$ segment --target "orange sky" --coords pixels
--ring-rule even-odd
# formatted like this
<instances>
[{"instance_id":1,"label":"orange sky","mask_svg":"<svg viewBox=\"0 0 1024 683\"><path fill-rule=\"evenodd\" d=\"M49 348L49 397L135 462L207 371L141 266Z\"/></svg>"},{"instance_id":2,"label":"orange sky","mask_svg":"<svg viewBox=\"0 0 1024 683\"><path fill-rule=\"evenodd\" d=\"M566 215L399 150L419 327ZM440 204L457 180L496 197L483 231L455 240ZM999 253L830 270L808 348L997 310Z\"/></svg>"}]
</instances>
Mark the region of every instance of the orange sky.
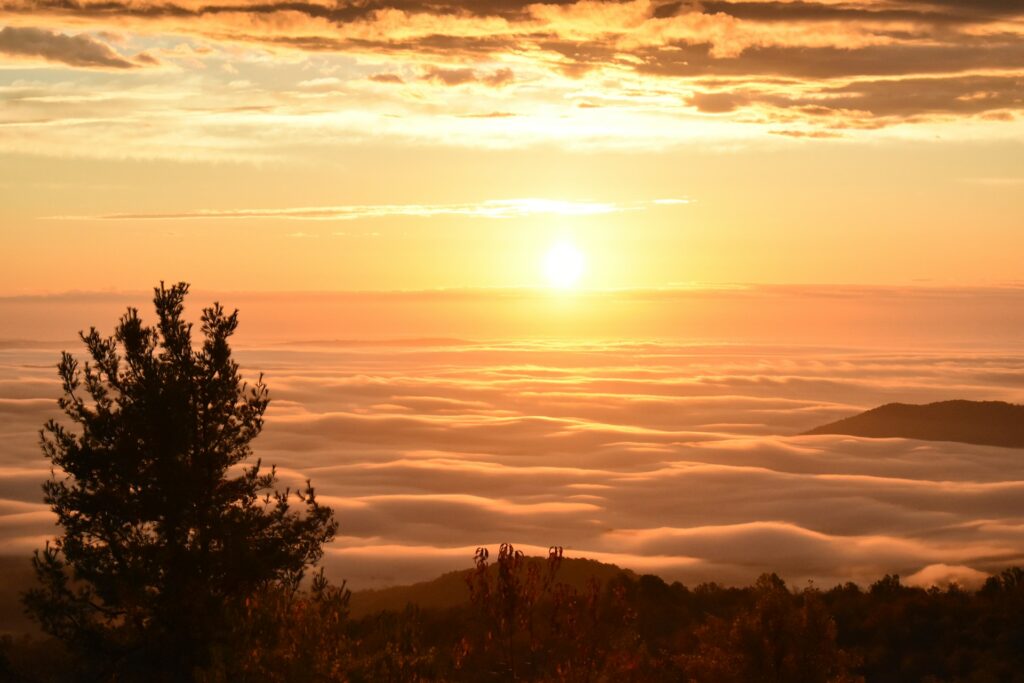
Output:
<instances>
[{"instance_id":1,"label":"orange sky","mask_svg":"<svg viewBox=\"0 0 1024 683\"><path fill-rule=\"evenodd\" d=\"M41 0L0 0L0 294L148 288L159 279L186 279L207 290L373 290L544 286L543 256L553 243L569 240L587 258L580 288L674 287L687 283L795 283L989 285L1018 281L1024 244L1024 146L1022 140L1024 9L1018 3L957 0L871 0L792 2L495 2L387 0L368 2L116 2L67 4Z\"/></svg>"},{"instance_id":2,"label":"orange sky","mask_svg":"<svg viewBox=\"0 0 1024 683\"><path fill-rule=\"evenodd\" d=\"M264 371L274 399L256 452L290 484L311 479L338 514L343 531L327 551L327 570L361 588L424 579L470 564L473 547L504 542L535 549L558 543L571 552L691 582L749 583L760 571L779 571L793 585L871 580L893 571L918 584L950 576L969 585L1008 562L1020 563L1024 461L1009 448L798 435L810 428L890 401L1024 400L1024 3L1014 0L680 0L0 0L0 442L0 551L27 554L54 531L37 485L50 472L38 449L38 427L55 412L58 351L82 352L74 333L93 324L107 334L129 304L152 321L151 288L162 280L191 282L188 316L215 300L242 312L235 349L249 380ZM549 272L553 246L569 256Z\"/></svg>"}]
</instances>

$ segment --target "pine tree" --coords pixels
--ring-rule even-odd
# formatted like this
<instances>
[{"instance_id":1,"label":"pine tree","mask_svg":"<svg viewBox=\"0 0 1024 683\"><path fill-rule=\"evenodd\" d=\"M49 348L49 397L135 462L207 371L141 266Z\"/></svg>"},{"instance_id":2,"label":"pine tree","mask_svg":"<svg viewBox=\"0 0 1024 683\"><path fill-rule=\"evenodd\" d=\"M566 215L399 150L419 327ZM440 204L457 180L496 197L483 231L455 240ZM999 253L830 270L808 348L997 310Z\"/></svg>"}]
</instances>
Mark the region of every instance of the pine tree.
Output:
<instances>
[{"instance_id":1,"label":"pine tree","mask_svg":"<svg viewBox=\"0 0 1024 683\"><path fill-rule=\"evenodd\" d=\"M159 323L152 327L144 325L136 309L128 309L111 337L103 337L94 329L80 335L91 359L82 364L65 351L58 366L63 392L58 404L68 419L50 420L41 431L41 447L52 464L52 475L42 488L63 532L33 558L40 586L25 594L25 605L47 632L65 641L82 659L83 672L87 677L116 680L188 680L215 655L229 614L254 593L270 586L297 587L306 569L321 558L323 544L332 540L337 528L331 508L319 504L308 480L303 491L275 490L276 472L249 462L251 441L260 433L270 394L261 377L252 388L243 382L228 343L238 324L237 310L229 315L218 303L202 311L202 344L193 346L192 325L182 318L188 285L183 282L166 289L162 282L153 298Z\"/></svg>"}]
</instances>

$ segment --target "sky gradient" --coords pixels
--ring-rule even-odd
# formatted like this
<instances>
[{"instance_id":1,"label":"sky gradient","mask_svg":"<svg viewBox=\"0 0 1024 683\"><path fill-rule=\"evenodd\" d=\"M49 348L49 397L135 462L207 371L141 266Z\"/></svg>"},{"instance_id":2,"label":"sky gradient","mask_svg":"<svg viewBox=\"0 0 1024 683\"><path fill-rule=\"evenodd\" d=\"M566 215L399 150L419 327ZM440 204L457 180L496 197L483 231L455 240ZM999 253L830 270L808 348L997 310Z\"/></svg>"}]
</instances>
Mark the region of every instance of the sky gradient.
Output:
<instances>
[{"instance_id":1,"label":"sky gradient","mask_svg":"<svg viewBox=\"0 0 1024 683\"><path fill-rule=\"evenodd\" d=\"M36 433L56 411L58 352L81 352L74 334L93 325L106 334L129 304L151 322L151 288L161 281L192 283L188 316L216 300L242 311L236 349L248 378L265 371L273 402L255 452L292 483L310 478L339 515L339 538L327 551L328 570L357 589L423 579L468 565L476 545L566 546L567 551L682 580L748 583L762 571L777 571L792 582L871 581L890 571L922 584L952 578L970 584L1005 565L1022 562L1024 466L1016 450L943 443L798 435L805 430L889 401L1024 399L1024 2L1013 0L572 1L466 0L0 0L0 553L26 555L55 531L37 485L49 474Z\"/></svg>"},{"instance_id":2,"label":"sky gradient","mask_svg":"<svg viewBox=\"0 0 1024 683\"><path fill-rule=\"evenodd\" d=\"M0 249L6 255L0 293L23 294L109 289L144 291L158 275L215 290L310 291L543 286L542 254L556 240L572 240L588 259L581 286L592 288L669 287L685 283L1002 284L1019 280L1018 255L1024 252L1024 122L1024 4L1004 1L894 0L763 2L387 2L76 2L0 0Z\"/></svg>"}]
</instances>

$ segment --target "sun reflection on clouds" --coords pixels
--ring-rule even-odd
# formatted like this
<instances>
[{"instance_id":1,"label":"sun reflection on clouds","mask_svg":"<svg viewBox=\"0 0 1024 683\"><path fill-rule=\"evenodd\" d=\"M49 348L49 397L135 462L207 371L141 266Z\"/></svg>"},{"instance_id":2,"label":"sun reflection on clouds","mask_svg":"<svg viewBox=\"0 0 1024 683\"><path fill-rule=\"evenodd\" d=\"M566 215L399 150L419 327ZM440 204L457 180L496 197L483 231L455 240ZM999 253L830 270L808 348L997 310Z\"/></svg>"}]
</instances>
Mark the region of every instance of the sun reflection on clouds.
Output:
<instances>
[{"instance_id":1,"label":"sun reflection on clouds","mask_svg":"<svg viewBox=\"0 0 1024 683\"><path fill-rule=\"evenodd\" d=\"M896 398L920 402L950 397L1024 400L1022 392L997 377L1024 373L1024 360L1012 353L852 351L628 341L614 343L427 340L410 343L354 341L343 343L263 345L238 351L245 368L262 368L273 393L266 431L256 444L259 457L278 464L284 485L313 479L320 498L336 507L342 532L328 552L328 570L359 588L424 579L468 564L467 548L507 541L530 547L564 544L571 555L591 557L685 581L748 582L762 570L775 570L792 582L869 581L889 571L918 578L952 576L970 582L1005 563L1019 561L1024 522L1019 504L1024 467L1012 449L885 439L795 435L807 428ZM47 476L34 439L39 423L54 411L52 371L43 363L56 349L13 345L0 350L0 405L6 449L0 479L0 538L7 549L22 550L48 532L50 520L31 483Z\"/></svg>"}]
</instances>

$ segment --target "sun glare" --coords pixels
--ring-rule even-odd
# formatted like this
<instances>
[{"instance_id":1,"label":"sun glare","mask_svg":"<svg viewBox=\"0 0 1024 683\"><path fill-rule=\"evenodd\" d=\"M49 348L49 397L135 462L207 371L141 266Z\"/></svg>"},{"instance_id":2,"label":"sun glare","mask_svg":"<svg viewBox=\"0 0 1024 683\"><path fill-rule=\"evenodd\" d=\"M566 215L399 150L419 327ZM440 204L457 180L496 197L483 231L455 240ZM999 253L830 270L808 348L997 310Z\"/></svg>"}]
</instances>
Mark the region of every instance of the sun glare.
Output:
<instances>
[{"instance_id":1,"label":"sun glare","mask_svg":"<svg viewBox=\"0 0 1024 683\"><path fill-rule=\"evenodd\" d=\"M572 244L565 242L556 243L546 254L544 261L544 271L550 285L559 288L567 288L575 285L583 274L585 263L584 255Z\"/></svg>"}]
</instances>

